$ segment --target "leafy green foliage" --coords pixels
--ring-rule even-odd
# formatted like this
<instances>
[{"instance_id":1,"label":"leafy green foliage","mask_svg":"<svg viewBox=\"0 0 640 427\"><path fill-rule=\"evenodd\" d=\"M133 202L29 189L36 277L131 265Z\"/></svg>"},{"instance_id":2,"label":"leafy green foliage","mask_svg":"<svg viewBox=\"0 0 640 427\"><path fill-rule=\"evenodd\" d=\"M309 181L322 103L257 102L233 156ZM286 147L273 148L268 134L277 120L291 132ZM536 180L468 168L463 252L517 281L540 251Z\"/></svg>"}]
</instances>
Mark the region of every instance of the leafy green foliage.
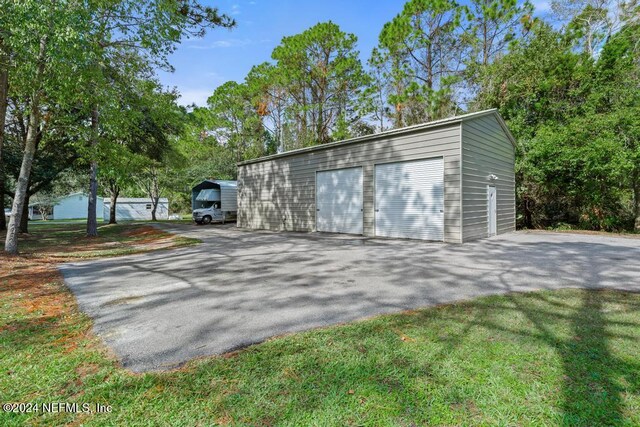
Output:
<instances>
[{"instance_id":1,"label":"leafy green foliage","mask_svg":"<svg viewBox=\"0 0 640 427\"><path fill-rule=\"evenodd\" d=\"M89 184L90 197L87 234L93 236L97 234L96 220L97 172L101 145L112 143L123 135L126 121L138 123L136 139L140 145L132 150L157 162L169 147L163 118L157 108L152 112L158 116L151 119L152 110L141 109L142 118L124 117L136 110L121 111L117 107L126 104L127 90L125 81L151 80L156 67L170 68L167 58L181 40L188 36L200 36L209 28L235 26L235 21L214 8L202 5L196 0L159 0L151 2L128 0L94 0L86 2L27 1L5 2L0 12L0 74L4 80L8 73L10 93L6 93L6 85L2 85L0 105L6 105L8 99L14 99L15 107L2 112L2 128L8 114L10 122L27 123L18 133L26 135L17 143L24 148L18 176L9 184L15 184L13 211L4 250L17 253L17 226L29 196L32 164L37 160L41 142L52 140L48 133L60 132L66 117L56 117L56 113L67 113L76 120L75 129L84 127L84 132L68 133L64 139L74 140L75 156L90 165ZM119 130L120 135L107 141L100 140L104 134L113 136L108 127ZM4 168L0 168L3 194L5 191Z\"/></svg>"},{"instance_id":2,"label":"leafy green foliage","mask_svg":"<svg viewBox=\"0 0 640 427\"><path fill-rule=\"evenodd\" d=\"M549 199L543 206L545 218L577 224L582 228L593 229L617 230L631 228L630 220L632 212L630 192L631 184L629 178L634 170L634 162L620 134L625 124L619 121L624 118L616 114L588 114L575 118L560 126L554 124L540 126L526 158L531 167L531 178L542 190L541 196Z\"/></svg>"},{"instance_id":3,"label":"leafy green foliage","mask_svg":"<svg viewBox=\"0 0 640 427\"><path fill-rule=\"evenodd\" d=\"M280 45L273 50L272 57L276 62L275 68L280 75L285 90L288 107L286 113L293 122L289 126L298 144L303 146L329 142L336 138L331 135L336 129L339 122L343 121L343 127L358 120L360 114L357 96L369 80L358 57L356 47L357 37L353 34L345 33L334 23L330 21L318 24L297 35L284 37Z\"/></svg>"},{"instance_id":4,"label":"leafy green foliage","mask_svg":"<svg viewBox=\"0 0 640 427\"><path fill-rule=\"evenodd\" d=\"M139 187L141 182L148 188L149 179L156 176L148 173L151 169L166 168L174 169L182 160L178 153L176 140L183 130L184 113L175 103L177 95L172 92L163 92L156 82L149 80L137 80L122 86L118 97L114 97L102 105L107 118L102 123L100 137L97 148L100 166L99 175L103 189L113 198L117 198L121 193L132 196L152 197ZM159 189L166 187L160 184Z\"/></svg>"},{"instance_id":5,"label":"leafy green foliage","mask_svg":"<svg viewBox=\"0 0 640 427\"><path fill-rule=\"evenodd\" d=\"M464 48L462 34L462 19L467 9L453 0L411 0L405 4L403 11L383 27L380 37L380 47L377 52L382 58L376 62L390 62L390 70L388 74L392 89L389 93L389 102L395 106L394 123L396 127L405 126L446 117L457 109L452 96L453 85L458 82L457 72L462 69L461 53Z\"/></svg>"},{"instance_id":6,"label":"leafy green foliage","mask_svg":"<svg viewBox=\"0 0 640 427\"><path fill-rule=\"evenodd\" d=\"M497 107L508 122L519 143L517 163L518 197L521 224L528 227L550 225L558 221L576 224L584 228L614 230L631 228L638 215L638 135L640 98L638 94L638 26L627 26L607 41L596 61L587 50L575 51L574 35L557 31L548 26L538 24L528 39L514 46L507 55L485 69L482 79L482 88L477 101L479 107Z\"/></svg>"},{"instance_id":7,"label":"leafy green foliage","mask_svg":"<svg viewBox=\"0 0 640 427\"><path fill-rule=\"evenodd\" d=\"M553 0L551 3L551 9L561 21L565 22L566 36L573 42L577 49L592 57L597 56L607 38L615 31L617 17L615 11L623 5L615 0Z\"/></svg>"},{"instance_id":8,"label":"leafy green foliage","mask_svg":"<svg viewBox=\"0 0 640 427\"><path fill-rule=\"evenodd\" d=\"M171 68L166 59L184 37L201 35L207 28L236 25L232 19L194 0L146 2L98 0L64 9L30 1L10 3L0 14L2 49L12 55L0 65L11 71L12 79L3 166L7 175L6 194L13 194L30 116L31 94L40 94L42 122L29 192L52 187L39 186L39 164L55 164L41 178L49 182L99 161L103 192L111 186L125 189L128 194L143 195L135 171L160 178L159 187L175 201L171 209L188 210L189 187L205 178L236 178L236 162L294 149L487 108L498 108L517 140L517 189L518 225L528 227L551 226L560 222L587 228L614 230L640 226L640 171L638 165L638 110L640 103L639 7L637 0L626 1L614 9L610 0L559 0L552 2L556 26L533 17L533 4L524 0L473 0L465 4L452 0L411 0L381 29L378 46L372 51L367 72L359 60L356 35L344 32L334 22L321 22L298 34L285 37L272 53L272 61L254 66L242 82L227 82L215 90L205 107L188 111L175 107L175 94L162 91L153 78L154 68ZM39 43L46 32L48 53L41 79L35 79ZM90 127L92 111L98 115L95 129ZM59 15L53 26L47 18L51 13Z\"/></svg>"},{"instance_id":9,"label":"leafy green foliage","mask_svg":"<svg viewBox=\"0 0 640 427\"><path fill-rule=\"evenodd\" d=\"M170 209L175 212L190 212L191 206L191 188L205 179L236 179L237 175L236 161L237 162L236 152L218 138L216 136L217 126L220 122L214 119L210 108L196 108L184 116L183 122L184 128L180 136L175 142L175 151L182 160L165 171L166 189L171 204Z\"/></svg>"},{"instance_id":10,"label":"leafy green foliage","mask_svg":"<svg viewBox=\"0 0 640 427\"><path fill-rule=\"evenodd\" d=\"M324 22L316 25L296 35L285 37L272 53L275 63L264 63L253 67L243 83L228 82L220 86L208 100L211 116L209 132L222 144L232 151L238 161L275 153L277 149L286 150L327 142L370 131L363 123L362 118L368 111L361 95L369 80L358 57L355 35L344 32L333 22Z\"/></svg>"},{"instance_id":11,"label":"leafy green foliage","mask_svg":"<svg viewBox=\"0 0 640 427\"><path fill-rule=\"evenodd\" d=\"M266 154L266 145L265 136L266 130L263 125L261 117L258 113L250 86L246 83L227 82L216 89L214 93L208 100L208 104L211 111L211 131L214 137L234 153L236 161L259 157Z\"/></svg>"}]
</instances>

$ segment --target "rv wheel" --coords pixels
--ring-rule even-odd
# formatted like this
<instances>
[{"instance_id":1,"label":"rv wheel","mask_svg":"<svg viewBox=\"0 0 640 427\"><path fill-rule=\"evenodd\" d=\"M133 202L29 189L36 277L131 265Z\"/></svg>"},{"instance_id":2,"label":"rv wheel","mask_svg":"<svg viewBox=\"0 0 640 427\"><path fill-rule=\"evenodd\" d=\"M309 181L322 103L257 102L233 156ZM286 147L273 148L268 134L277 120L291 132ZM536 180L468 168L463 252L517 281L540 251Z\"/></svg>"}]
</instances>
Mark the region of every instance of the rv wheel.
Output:
<instances>
[{"instance_id":1,"label":"rv wheel","mask_svg":"<svg viewBox=\"0 0 640 427\"><path fill-rule=\"evenodd\" d=\"M208 215L203 217L202 222L203 224L207 224L211 223L212 219L210 215L209 217Z\"/></svg>"}]
</instances>

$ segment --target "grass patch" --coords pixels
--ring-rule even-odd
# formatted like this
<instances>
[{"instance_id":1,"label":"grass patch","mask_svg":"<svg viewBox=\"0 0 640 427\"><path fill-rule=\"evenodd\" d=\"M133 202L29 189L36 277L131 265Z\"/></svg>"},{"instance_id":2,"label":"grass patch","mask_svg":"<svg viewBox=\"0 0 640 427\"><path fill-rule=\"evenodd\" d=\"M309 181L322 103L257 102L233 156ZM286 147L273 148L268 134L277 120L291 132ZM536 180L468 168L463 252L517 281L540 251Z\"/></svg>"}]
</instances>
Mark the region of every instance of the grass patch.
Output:
<instances>
[{"instance_id":1,"label":"grass patch","mask_svg":"<svg viewBox=\"0 0 640 427\"><path fill-rule=\"evenodd\" d=\"M230 355L196 360L177 371L137 375L122 370L91 331L91 320L78 311L74 299L55 272L34 270L31 264L14 257L0 277L0 358L3 362L0 377L2 402L65 402L110 404L114 410L108 414L0 414L1 425L43 424L128 425L331 425L627 425L640 425L640 294L606 291L569 290L488 297L469 302L404 313L277 338ZM7 272L17 270L30 279L7 279Z\"/></svg>"},{"instance_id":2,"label":"grass patch","mask_svg":"<svg viewBox=\"0 0 640 427\"><path fill-rule=\"evenodd\" d=\"M86 237L85 226L86 222L78 223L74 222L41 224L30 228L30 234L21 234L19 238L19 247L21 255L33 259L46 259L62 261L81 259L127 255L161 249L171 249L198 244L199 240L175 235L158 229L150 225L142 223L104 224L98 226L99 237ZM0 239L4 240L4 233L0 233Z\"/></svg>"},{"instance_id":3,"label":"grass patch","mask_svg":"<svg viewBox=\"0 0 640 427\"><path fill-rule=\"evenodd\" d=\"M163 240L176 238L144 225L102 226L100 238L85 240L82 228L66 224L35 231L24 243L25 256L0 258L0 402L61 402L112 405L111 414L38 413L20 414L0 412L0 425L239 425L363 425L367 426L458 425L640 425L640 294L611 291L562 290L488 297L462 303L403 313L285 336L225 356L198 359L175 371L137 375L122 369L91 330L91 320L81 313L54 266L61 260L128 253L126 249L149 250L168 243Z\"/></svg>"}]
</instances>

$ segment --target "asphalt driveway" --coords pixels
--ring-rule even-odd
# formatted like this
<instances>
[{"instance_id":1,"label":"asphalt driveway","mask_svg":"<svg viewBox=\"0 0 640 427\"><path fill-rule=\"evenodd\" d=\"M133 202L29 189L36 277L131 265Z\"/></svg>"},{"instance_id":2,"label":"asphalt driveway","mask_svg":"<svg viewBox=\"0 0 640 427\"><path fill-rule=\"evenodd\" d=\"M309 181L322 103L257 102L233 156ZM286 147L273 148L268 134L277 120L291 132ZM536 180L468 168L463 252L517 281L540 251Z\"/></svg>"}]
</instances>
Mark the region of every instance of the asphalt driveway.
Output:
<instances>
[{"instance_id":1,"label":"asphalt driveway","mask_svg":"<svg viewBox=\"0 0 640 427\"><path fill-rule=\"evenodd\" d=\"M126 368L136 371L169 369L195 357L223 353L285 333L349 321L379 314L467 299L482 295L566 287L613 288L640 291L640 240L586 235L518 232L463 245L454 245L412 241L363 239L339 235L258 232L238 230L231 225L197 226L164 224L163 228L188 236L201 238L205 243L195 247L105 260L71 263L61 266L66 282L78 299L81 309L93 317L95 331L115 352Z\"/></svg>"}]
</instances>

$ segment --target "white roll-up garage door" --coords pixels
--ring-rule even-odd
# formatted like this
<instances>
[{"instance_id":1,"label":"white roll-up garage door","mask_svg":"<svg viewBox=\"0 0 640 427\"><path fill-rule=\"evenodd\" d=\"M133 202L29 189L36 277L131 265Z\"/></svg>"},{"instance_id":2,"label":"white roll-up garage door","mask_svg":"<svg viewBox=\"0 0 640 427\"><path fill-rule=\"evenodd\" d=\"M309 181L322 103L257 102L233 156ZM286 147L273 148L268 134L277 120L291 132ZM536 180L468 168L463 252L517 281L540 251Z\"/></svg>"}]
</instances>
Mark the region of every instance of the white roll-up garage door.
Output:
<instances>
[{"instance_id":1,"label":"white roll-up garage door","mask_svg":"<svg viewBox=\"0 0 640 427\"><path fill-rule=\"evenodd\" d=\"M375 165L375 231L377 236L444 241L444 163L443 158L430 159Z\"/></svg>"},{"instance_id":2,"label":"white roll-up garage door","mask_svg":"<svg viewBox=\"0 0 640 427\"><path fill-rule=\"evenodd\" d=\"M316 231L357 234L363 234L363 185L362 168L353 168L316 172Z\"/></svg>"}]
</instances>

